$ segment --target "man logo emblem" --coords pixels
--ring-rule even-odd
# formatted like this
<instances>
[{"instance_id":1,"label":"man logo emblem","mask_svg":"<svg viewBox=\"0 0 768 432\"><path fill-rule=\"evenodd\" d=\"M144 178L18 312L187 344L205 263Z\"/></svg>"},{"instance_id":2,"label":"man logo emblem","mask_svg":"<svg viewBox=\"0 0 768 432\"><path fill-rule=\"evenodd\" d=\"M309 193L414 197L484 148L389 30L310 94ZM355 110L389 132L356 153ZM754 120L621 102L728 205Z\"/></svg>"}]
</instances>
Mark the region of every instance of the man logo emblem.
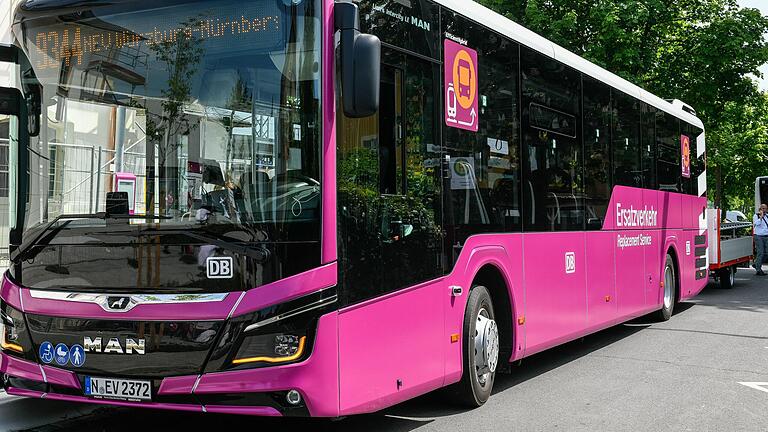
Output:
<instances>
[{"instance_id":1,"label":"man logo emblem","mask_svg":"<svg viewBox=\"0 0 768 432\"><path fill-rule=\"evenodd\" d=\"M107 301L107 305L109 309L114 310L125 310L129 306L130 302L130 297L108 297Z\"/></svg>"},{"instance_id":2,"label":"man logo emblem","mask_svg":"<svg viewBox=\"0 0 768 432\"><path fill-rule=\"evenodd\" d=\"M232 257L208 257L206 260L206 267L207 277L211 279L224 279L233 277L233 261Z\"/></svg>"}]
</instances>

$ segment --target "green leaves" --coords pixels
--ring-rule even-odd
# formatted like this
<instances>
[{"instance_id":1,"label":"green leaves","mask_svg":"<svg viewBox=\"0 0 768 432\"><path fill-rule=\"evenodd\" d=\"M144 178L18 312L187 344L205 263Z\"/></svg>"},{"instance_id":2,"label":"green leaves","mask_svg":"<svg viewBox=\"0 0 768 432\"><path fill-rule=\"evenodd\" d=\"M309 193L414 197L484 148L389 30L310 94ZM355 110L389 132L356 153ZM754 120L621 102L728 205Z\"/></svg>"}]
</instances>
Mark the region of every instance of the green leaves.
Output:
<instances>
[{"instance_id":1,"label":"green leaves","mask_svg":"<svg viewBox=\"0 0 768 432\"><path fill-rule=\"evenodd\" d=\"M768 19L755 9L740 8L735 0L477 0L483 4L562 46L666 99L680 99L695 107L707 130L709 165L710 196L716 195L716 203L722 196L723 204L751 206L752 186L755 176L768 174L766 155L768 144L768 104L764 95L758 90L752 76L760 76L759 67L768 62L768 44L764 36L768 31ZM712 170L728 166L728 172L718 175Z\"/></svg>"}]
</instances>

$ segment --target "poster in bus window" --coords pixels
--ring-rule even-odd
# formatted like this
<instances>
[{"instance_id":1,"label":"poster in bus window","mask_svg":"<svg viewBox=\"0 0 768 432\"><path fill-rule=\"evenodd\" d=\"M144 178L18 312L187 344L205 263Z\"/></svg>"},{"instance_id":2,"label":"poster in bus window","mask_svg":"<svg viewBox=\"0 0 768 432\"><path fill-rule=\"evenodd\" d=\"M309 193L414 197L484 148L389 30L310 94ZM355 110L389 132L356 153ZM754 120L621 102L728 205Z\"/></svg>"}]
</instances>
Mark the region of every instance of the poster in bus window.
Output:
<instances>
[{"instance_id":1,"label":"poster in bus window","mask_svg":"<svg viewBox=\"0 0 768 432\"><path fill-rule=\"evenodd\" d=\"M682 176L686 178L691 178L691 171L690 138L685 135L681 135L681 152L682 158L681 162L682 168Z\"/></svg>"},{"instance_id":2,"label":"poster in bus window","mask_svg":"<svg viewBox=\"0 0 768 432\"><path fill-rule=\"evenodd\" d=\"M476 51L446 38L444 42L444 49L445 61L444 65L445 87L445 120L446 126L477 132L479 123L478 112L478 57Z\"/></svg>"},{"instance_id":3,"label":"poster in bus window","mask_svg":"<svg viewBox=\"0 0 768 432\"><path fill-rule=\"evenodd\" d=\"M474 157L450 157L451 179L451 190L470 190L475 189L475 174Z\"/></svg>"}]
</instances>

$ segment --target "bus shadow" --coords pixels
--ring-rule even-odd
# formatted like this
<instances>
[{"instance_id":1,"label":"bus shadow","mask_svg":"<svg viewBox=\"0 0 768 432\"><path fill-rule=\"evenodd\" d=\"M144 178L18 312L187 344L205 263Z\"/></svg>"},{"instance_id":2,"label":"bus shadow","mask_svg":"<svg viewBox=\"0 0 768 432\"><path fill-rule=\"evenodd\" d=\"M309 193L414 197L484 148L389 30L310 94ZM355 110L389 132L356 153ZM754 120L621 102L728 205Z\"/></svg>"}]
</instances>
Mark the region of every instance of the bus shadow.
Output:
<instances>
[{"instance_id":1,"label":"bus shadow","mask_svg":"<svg viewBox=\"0 0 768 432\"><path fill-rule=\"evenodd\" d=\"M389 431L408 432L431 423L433 419L409 419L392 416L383 416L379 413L361 415L335 420L316 418L257 417L180 412L117 408L99 408L88 414L71 416L37 427L12 429L16 432L63 432L67 431L88 432L135 432L137 424L151 425L150 430L185 430L194 431L207 430L214 431L221 430L223 425L233 428L247 430L298 430L323 431Z\"/></svg>"},{"instance_id":2,"label":"bus shadow","mask_svg":"<svg viewBox=\"0 0 768 432\"><path fill-rule=\"evenodd\" d=\"M652 320L648 318L640 318L628 323L618 325L585 337L545 351L524 359L517 365L513 365L510 375L498 375L494 387L494 394L503 392L536 377L574 361L621 340L631 336L652 325Z\"/></svg>"},{"instance_id":3,"label":"bus shadow","mask_svg":"<svg viewBox=\"0 0 768 432\"><path fill-rule=\"evenodd\" d=\"M736 275L736 281L734 285L731 289L723 289L717 282L711 281L693 301L698 305L712 307L725 310L752 312L762 313L768 311L768 278L757 278L753 269L741 269Z\"/></svg>"},{"instance_id":4,"label":"bus shadow","mask_svg":"<svg viewBox=\"0 0 768 432\"><path fill-rule=\"evenodd\" d=\"M509 374L497 374L494 386L493 394L502 393L530 380L630 336L650 326L650 323L629 323L615 326L585 337L550 349L527 358L518 364L513 364ZM435 418L459 414L468 410L466 408L456 407L446 403L442 393L438 391L400 404L379 413L388 416L406 417L413 420Z\"/></svg>"}]
</instances>

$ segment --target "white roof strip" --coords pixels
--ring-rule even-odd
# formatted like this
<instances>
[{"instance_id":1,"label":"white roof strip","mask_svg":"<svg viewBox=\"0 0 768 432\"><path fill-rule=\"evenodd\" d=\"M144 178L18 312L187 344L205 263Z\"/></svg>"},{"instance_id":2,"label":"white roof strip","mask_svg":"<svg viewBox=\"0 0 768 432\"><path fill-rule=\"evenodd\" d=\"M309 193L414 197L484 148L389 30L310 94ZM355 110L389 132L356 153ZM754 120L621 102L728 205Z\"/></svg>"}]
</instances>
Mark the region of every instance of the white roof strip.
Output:
<instances>
[{"instance_id":1,"label":"white roof strip","mask_svg":"<svg viewBox=\"0 0 768 432\"><path fill-rule=\"evenodd\" d=\"M703 123L696 117L632 83L596 65L495 12L473 1L467 0L433 0L437 3L510 38L515 41L563 63L636 98L652 106L675 116L693 125L703 129Z\"/></svg>"}]
</instances>

